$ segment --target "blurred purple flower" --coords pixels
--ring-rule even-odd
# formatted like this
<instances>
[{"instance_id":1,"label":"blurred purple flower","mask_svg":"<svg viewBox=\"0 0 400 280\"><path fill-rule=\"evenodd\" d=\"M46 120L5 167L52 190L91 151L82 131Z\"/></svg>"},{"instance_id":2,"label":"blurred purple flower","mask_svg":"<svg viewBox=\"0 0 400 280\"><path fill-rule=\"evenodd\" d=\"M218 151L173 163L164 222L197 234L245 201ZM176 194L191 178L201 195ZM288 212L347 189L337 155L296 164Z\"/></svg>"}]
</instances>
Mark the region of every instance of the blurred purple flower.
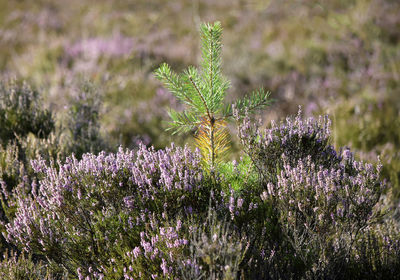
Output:
<instances>
[{"instance_id":1,"label":"blurred purple flower","mask_svg":"<svg viewBox=\"0 0 400 280\"><path fill-rule=\"evenodd\" d=\"M83 39L75 43L65 46L65 52L69 58L70 57L74 59L78 57L82 57L95 60L102 56L119 57L129 55L133 51L135 43L134 38L126 37L118 33L110 37L106 38L98 37Z\"/></svg>"}]
</instances>

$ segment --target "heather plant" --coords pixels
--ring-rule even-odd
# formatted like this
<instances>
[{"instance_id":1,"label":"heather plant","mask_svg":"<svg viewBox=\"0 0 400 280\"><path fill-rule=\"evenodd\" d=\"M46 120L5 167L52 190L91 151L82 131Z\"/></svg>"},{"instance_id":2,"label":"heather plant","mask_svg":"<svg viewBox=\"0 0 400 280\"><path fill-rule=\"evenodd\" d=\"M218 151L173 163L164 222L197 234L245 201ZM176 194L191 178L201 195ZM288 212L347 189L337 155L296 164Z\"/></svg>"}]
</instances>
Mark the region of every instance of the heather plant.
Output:
<instances>
[{"instance_id":1,"label":"heather plant","mask_svg":"<svg viewBox=\"0 0 400 280\"><path fill-rule=\"evenodd\" d=\"M311 156L311 160L318 166L330 167L339 163L340 157L330 143L330 121L327 116L321 117L315 122L312 117L303 121L300 108L296 118L288 117L279 125L272 121L271 128L262 132L257 123L252 123L249 117L245 116L242 121L238 133L239 138L245 152L251 159L257 170L266 182L276 182L278 176L284 165L281 155L285 154L287 160L291 166L297 165L298 160ZM235 113L236 120L240 121L240 116Z\"/></svg>"},{"instance_id":2,"label":"heather plant","mask_svg":"<svg viewBox=\"0 0 400 280\"><path fill-rule=\"evenodd\" d=\"M205 165L209 170L214 170L217 164L221 162L225 153L229 147L229 135L226 126L226 120L232 116L231 105L225 106L223 103L226 93L229 87L229 82L221 75L221 42L222 28L220 22L216 22L213 24L202 24L200 28L202 44L201 45L202 58L200 71L191 66L180 75L173 72L167 64L163 64L156 70L156 75L179 100L189 108L185 111L181 112L170 110L171 123L170 121L171 129L175 132L187 132L195 129L195 138L197 147L201 150ZM269 104L269 92L265 92L261 90L253 93L251 97L235 102L235 106L239 114L244 114L245 111L251 111L265 106Z\"/></svg>"},{"instance_id":3,"label":"heather plant","mask_svg":"<svg viewBox=\"0 0 400 280\"><path fill-rule=\"evenodd\" d=\"M221 218L219 213L210 206L206 219L204 223L195 223L189 233L189 253L186 257L187 259L182 258L177 264L179 268L179 276L186 280L193 279L219 279L228 280L239 279L240 264L242 261L246 252L248 244L244 235L241 239L232 226L227 217Z\"/></svg>"},{"instance_id":4,"label":"heather plant","mask_svg":"<svg viewBox=\"0 0 400 280\"><path fill-rule=\"evenodd\" d=\"M0 199L1 203L0 214L1 225L0 227L2 232L6 231L5 230L4 224L10 222L10 218L13 217L13 214L16 209L16 204L13 203L11 198L7 195L19 184L23 182L22 178L27 179L25 167L23 163L19 159L19 150L18 146L14 143L10 143L4 148L0 145L0 176L1 194ZM2 235L0 238L1 241L0 250L3 253L5 249L11 246L6 241Z\"/></svg>"},{"instance_id":5,"label":"heather plant","mask_svg":"<svg viewBox=\"0 0 400 280\"><path fill-rule=\"evenodd\" d=\"M27 84L19 85L14 81L12 80L8 82L0 82L0 124L1 128L0 139L2 145L6 145L9 141L14 140L18 137L24 137L29 133L31 133L38 137L43 138L47 137L54 129L54 121L50 111L42 108L39 98L38 92L32 90Z\"/></svg>"},{"instance_id":6,"label":"heather plant","mask_svg":"<svg viewBox=\"0 0 400 280\"><path fill-rule=\"evenodd\" d=\"M53 161L61 156L61 152L50 139L39 139L35 137L28 136L27 138L18 142L18 146L15 142L9 144L4 148L0 146L0 174L1 194L0 198L1 204L1 230L4 231L4 223L7 223L13 220L17 206L17 199L25 197L31 192L31 184L37 180L37 177L29 162L32 159L41 156L48 162ZM0 240L7 246L12 245Z\"/></svg>"},{"instance_id":7,"label":"heather plant","mask_svg":"<svg viewBox=\"0 0 400 280\"><path fill-rule=\"evenodd\" d=\"M67 148L66 154L74 153L76 157L80 158L86 152L97 153L108 148L105 141L100 132L100 124L99 120L100 118L101 98L100 94L93 84L87 81L78 84L75 94L68 104L68 111L66 117L67 121L64 130L66 130L68 139L65 145Z\"/></svg>"},{"instance_id":8,"label":"heather plant","mask_svg":"<svg viewBox=\"0 0 400 280\"><path fill-rule=\"evenodd\" d=\"M7 241L45 261L52 273L67 274L73 279L97 278L102 279L178 279L331 279L347 277L348 279L390 277L399 271L399 232L394 223L384 216L384 205L380 198L385 185L379 179L380 166L376 169L371 165L356 161L352 153L346 149L337 154L330 144L330 131L328 118L302 120L300 112L295 118L291 118L262 132L245 117L239 127L239 135L246 151L250 151L241 163L225 164L225 173L215 173L212 178L208 172L204 172L200 164L202 157L199 151L193 153L187 148L172 147L156 151L141 145L137 151L119 149L118 153L83 154L81 161L72 155L64 163L48 164L42 158L31 163L40 180L33 182L31 194L17 196L15 218L6 225L6 236ZM266 151L277 150L269 156L276 161L273 166Z\"/></svg>"},{"instance_id":9,"label":"heather plant","mask_svg":"<svg viewBox=\"0 0 400 280\"><path fill-rule=\"evenodd\" d=\"M1 218L7 220L13 217L13 211L17 194L22 195L30 192L30 185L36 179L36 175L30 165L30 161L40 156L47 162L56 162L65 158L67 154L74 152L79 158L83 152L92 151L98 151L105 146L101 141L98 130L98 96L90 96L90 87L80 87L78 102L72 103L66 126L56 124L55 117L51 111L43 108L38 92L32 91L27 84L20 86L12 80L7 87L3 86L2 97L5 128L4 132L8 130L0 148L0 178L2 186L2 211L6 211L6 215Z\"/></svg>"},{"instance_id":10,"label":"heather plant","mask_svg":"<svg viewBox=\"0 0 400 280\"><path fill-rule=\"evenodd\" d=\"M390 246L386 248L384 244L397 244L398 230L392 227L392 232L383 230L376 225L387 223L382 221L383 207L378 203L385 186L379 179L380 165L376 169L371 165L356 161L348 148L338 154L330 144L330 133L329 120L326 118L302 120L300 113L294 118L288 118L279 125L273 123L271 128L261 131L257 125L251 124L248 118L244 118L239 128L239 137L260 176L260 186L241 193L246 202L242 204L242 209L249 209L245 214L238 210L235 220L240 228L249 235L250 243L248 264L251 268L248 277L280 279L299 278L313 279L317 278L332 279L344 277L355 279L361 275L367 275L367 266L370 279L380 278L376 275L389 275L393 270L398 268L398 263L393 261L398 256L398 252ZM249 228L245 221L252 211L260 215L256 220L259 226ZM377 242L372 245L367 236L373 238ZM362 241L370 245L361 247ZM376 254L381 249L382 255Z\"/></svg>"},{"instance_id":11,"label":"heather plant","mask_svg":"<svg viewBox=\"0 0 400 280\"><path fill-rule=\"evenodd\" d=\"M33 179L31 170L29 164L30 156L26 153L28 144L27 139L36 139L40 142L53 134L55 127L55 123L52 112L43 108L41 101L41 97L38 92L33 90L25 83L21 85L14 80L9 80L4 82L0 82L0 124L1 128L0 143L0 161L1 207L0 212L1 230L4 231L4 223L8 223L13 217L16 208L16 204L14 200L16 188L19 188L18 195L24 195L29 191L30 185ZM9 244L1 237L1 253L6 248L14 248L13 244Z\"/></svg>"},{"instance_id":12,"label":"heather plant","mask_svg":"<svg viewBox=\"0 0 400 280\"><path fill-rule=\"evenodd\" d=\"M66 120L56 125L56 117L54 113L48 109L45 109L42 100L42 95L38 92L32 89L27 83L19 84L14 80L8 80L0 83L0 124L2 128L0 139L1 143L5 148L8 143L13 142L19 146L19 159L25 161L25 164L40 154L48 160L52 159L55 161L59 158L65 158L66 154L74 153L79 157L86 152L98 152L106 148L105 142L100 135L99 113L101 105L101 98L95 87L88 82L82 82L77 85L75 97L70 100L68 106L68 111L66 114Z\"/></svg>"},{"instance_id":13,"label":"heather plant","mask_svg":"<svg viewBox=\"0 0 400 280\"><path fill-rule=\"evenodd\" d=\"M8 280L14 280L37 279L49 280L60 279L68 279L66 274L62 275L54 275L50 270L46 263L40 261L35 263L32 259L32 256L25 253L20 254L18 257L14 251L10 252L10 253L6 251L0 263L0 275L1 279Z\"/></svg>"},{"instance_id":14,"label":"heather plant","mask_svg":"<svg viewBox=\"0 0 400 280\"><path fill-rule=\"evenodd\" d=\"M7 240L16 243L23 249L44 257L54 265L63 267L72 275L108 275L113 279L122 277L125 272L131 277L149 277L160 272L160 265L167 261L168 268L173 260L173 250L177 250L185 243L184 236L177 236L179 222L175 221L173 226L166 226L167 219L202 212L208 204L210 189L204 177L199 165L201 159L198 153L194 154L187 149L171 147L166 150L155 151L141 146L137 152L120 150L115 154L107 155L103 152L96 156L89 154L84 155L81 161L71 156L59 169L46 165L43 160L32 162L34 169L42 174L39 184L32 186L32 196L18 199L18 208L15 219L7 227ZM110 258L115 261L110 268Z\"/></svg>"},{"instance_id":15,"label":"heather plant","mask_svg":"<svg viewBox=\"0 0 400 280\"><path fill-rule=\"evenodd\" d=\"M377 203L383 188L379 181L379 173L375 173L371 165L363 165L357 162L350 162L354 166L328 169L316 168L310 157L307 160L300 160L295 168L287 163L278 178L277 186L269 185L267 193L264 193L264 199L271 195L279 214L279 222L284 234L292 246L296 254L313 275L318 276L340 274L350 256L353 242L361 236L360 231L374 222L374 207ZM351 175L346 172L349 167L357 173Z\"/></svg>"},{"instance_id":16,"label":"heather plant","mask_svg":"<svg viewBox=\"0 0 400 280\"><path fill-rule=\"evenodd\" d=\"M64 160L67 154L74 152L78 156L87 151L98 151L104 147L100 139L97 126L98 114L93 109L98 110L97 97L83 99L92 93L80 86L81 105L76 102L72 104L67 124L56 124L55 115L49 110L43 108L40 92L33 91L25 82L22 86L12 80L1 84L1 104L0 108L3 127L0 144L0 183L1 187L0 230L4 233L6 224L14 221L19 202L30 198L37 182L38 176L31 167L30 160L40 157L46 162L53 162L58 169L58 160ZM41 265L38 261L38 255L33 254L21 255L14 242L9 242L1 235L0 253L4 255L7 249L13 254L11 259L4 261L3 266L9 266L10 279L21 277L43 279L46 277L34 276L40 274L43 270L30 270L29 265ZM50 268L55 275L61 275L66 270ZM21 265L21 272L16 274L12 270Z\"/></svg>"}]
</instances>

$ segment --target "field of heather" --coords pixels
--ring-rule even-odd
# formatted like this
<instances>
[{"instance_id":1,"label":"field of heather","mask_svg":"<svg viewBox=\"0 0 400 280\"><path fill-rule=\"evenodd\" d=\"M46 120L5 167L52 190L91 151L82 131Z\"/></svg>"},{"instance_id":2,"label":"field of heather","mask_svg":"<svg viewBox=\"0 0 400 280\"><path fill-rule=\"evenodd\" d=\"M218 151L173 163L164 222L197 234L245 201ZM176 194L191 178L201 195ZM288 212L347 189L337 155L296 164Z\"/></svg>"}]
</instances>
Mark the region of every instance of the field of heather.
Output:
<instances>
[{"instance_id":1,"label":"field of heather","mask_svg":"<svg viewBox=\"0 0 400 280\"><path fill-rule=\"evenodd\" d=\"M159 0L36 0L0 0L0 279L10 280L39 279L53 280L186 279L240 280L251 279L400 279L400 2L396 0L190 0L165 1Z\"/></svg>"}]
</instances>

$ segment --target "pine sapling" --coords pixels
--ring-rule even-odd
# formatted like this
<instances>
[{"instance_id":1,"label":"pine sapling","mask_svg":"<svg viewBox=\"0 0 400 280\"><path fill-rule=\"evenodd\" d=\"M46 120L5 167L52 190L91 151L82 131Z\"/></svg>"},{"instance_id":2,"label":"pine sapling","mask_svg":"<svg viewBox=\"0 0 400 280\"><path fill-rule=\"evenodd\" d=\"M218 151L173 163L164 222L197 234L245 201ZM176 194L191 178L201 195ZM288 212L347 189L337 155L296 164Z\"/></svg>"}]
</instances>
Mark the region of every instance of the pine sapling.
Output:
<instances>
[{"instance_id":1,"label":"pine sapling","mask_svg":"<svg viewBox=\"0 0 400 280\"><path fill-rule=\"evenodd\" d=\"M249 98L245 98L237 101L233 104L224 104L224 98L231 83L221 74L221 42L222 28L220 22L216 22L212 24L205 23L200 26L202 59L201 60L201 66L199 70L191 66L181 74L177 74L165 63L160 66L155 72L158 79L163 82L166 86L179 101L186 105L186 110L179 112L171 109L169 113L171 120L169 129L176 133L182 133L194 130L196 144L202 154L204 166L209 170L215 170L216 166L222 161L228 150L230 145L229 134L227 128L227 120L233 116L232 107L236 108L236 112L241 115L269 105L270 101L269 97L270 93L263 90L256 91Z\"/></svg>"}]
</instances>

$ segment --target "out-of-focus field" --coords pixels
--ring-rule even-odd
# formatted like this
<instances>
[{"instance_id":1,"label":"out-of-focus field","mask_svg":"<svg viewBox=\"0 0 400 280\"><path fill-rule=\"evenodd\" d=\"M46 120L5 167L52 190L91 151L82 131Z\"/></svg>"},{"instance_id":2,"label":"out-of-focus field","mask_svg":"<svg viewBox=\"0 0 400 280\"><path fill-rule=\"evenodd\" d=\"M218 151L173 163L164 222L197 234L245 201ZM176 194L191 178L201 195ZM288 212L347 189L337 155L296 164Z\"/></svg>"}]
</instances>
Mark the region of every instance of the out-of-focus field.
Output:
<instances>
[{"instance_id":1,"label":"out-of-focus field","mask_svg":"<svg viewBox=\"0 0 400 280\"><path fill-rule=\"evenodd\" d=\"M200 56L198 27L201 22L221 21L223 28L223 72L232 82L229 99L239 98L254 89L263 87L271 91L276 103L261 114L265 120L281 118L296 112L300 104L306 115L328 113L333 121L333 142L337 147L346 145L359 150L362 158L375 161L379 155L384 165L384 176L399 190L400 169L400 0L336 0L316 1L312 0L266 1L251 0L187 1L138 0L134 1L112 0L68 0L14 1L0 0L0 79L5 80L11 77L26 81L43 94L45 104L57 112L60 124L70 108L67 104L78 95L79 84L84 80L92 82L99 93L102 104L100 113L102 134L113 147L121 145L134 148L140 140L160 148L172 141L183 144L185 137L172 136L165 131L168 107L179 109L179 105L154 77L153 71L162 62L168 62L177 72L191 65L196 65Z\"/></svg>"}]
</instances>

